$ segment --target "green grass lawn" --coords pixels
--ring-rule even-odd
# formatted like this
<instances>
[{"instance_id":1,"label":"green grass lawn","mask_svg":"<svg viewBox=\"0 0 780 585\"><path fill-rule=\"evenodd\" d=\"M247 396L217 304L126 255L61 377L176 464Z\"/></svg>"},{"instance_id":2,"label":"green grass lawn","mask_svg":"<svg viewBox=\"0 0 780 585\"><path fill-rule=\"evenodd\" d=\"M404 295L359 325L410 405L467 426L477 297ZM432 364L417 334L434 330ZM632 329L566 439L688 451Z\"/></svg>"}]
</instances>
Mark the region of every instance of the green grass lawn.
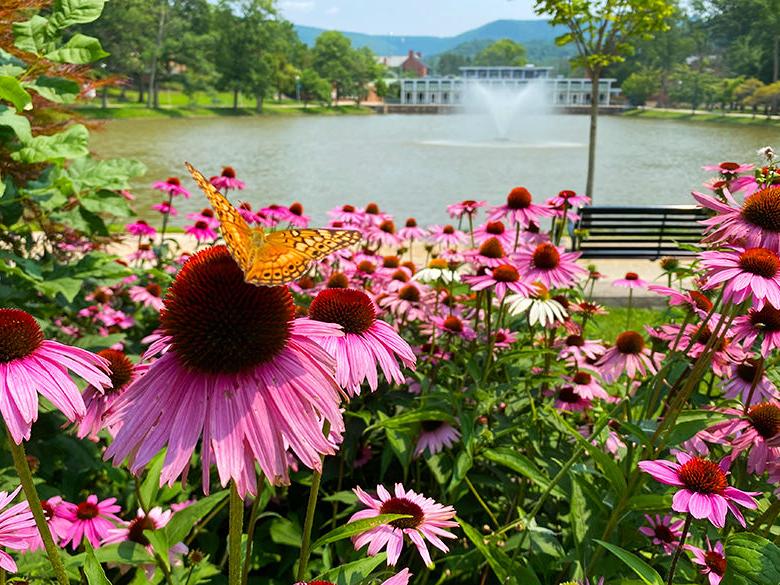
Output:
<instances>
[{"instance_id":1,"label":"green grass lawn","mask_svg":"<svg viewBox=\"0 0 780 585\"><path fill-rule=\"evenodd\" d=\"M737 125L743 125L780 126L780 118L767 118L760 114L755 117L740 115L726 114L719 112L703 112L698 111L694 114L689 110L672 111L648 109L636 109L629 110L621 114L622 116L653 119L666 119L710 123L717 123Z\"/></svg>"},{"instance_id":2,"label":"green grass lawn","mask_svg":"<svg viewBox=\"0 0 780 585\"><path fill-rule=\"evenodd\" d=\"M223 116L252 116L257 115L276 116L366 114L374 113L371 109L363 106L343 105L328 107L310 103L306 108L301 102L285 98L281 100L267 99L264 103L262 115L256 112L254 99L239 95L238 108L233 109L233 94L229 92L218 92L212 93L198 92L191 97L178 90L161 90L160 95L160 108L147 108L144 103L137 102L137 92L127 91L123 99L118 90L112 89L108 95L108 108L103 108L98 97L88 106L77 106L78 111L88 117L99 119L168 118L212 117Z\"/></svg>"},{"instance_id":3,"label":"green grass lawn","mask_svg":"<svg viewBox=\"0 0 780 585\"><path fill-rule=\"evenodd\" d=\"M605 307L610 312L606 315L598 316L593 320L589 320L586 326L586 337L600 339L606 342L613 343L619 334L627 329L627 323L628 311L626 307ZM668 311L663 309L641 308L634 307L631 312L630 329L638 331L647 337L645 333L645 326L656 326L668 321ZM579 318L575 319L579 322Z\"/></svg>"}]
</instances>

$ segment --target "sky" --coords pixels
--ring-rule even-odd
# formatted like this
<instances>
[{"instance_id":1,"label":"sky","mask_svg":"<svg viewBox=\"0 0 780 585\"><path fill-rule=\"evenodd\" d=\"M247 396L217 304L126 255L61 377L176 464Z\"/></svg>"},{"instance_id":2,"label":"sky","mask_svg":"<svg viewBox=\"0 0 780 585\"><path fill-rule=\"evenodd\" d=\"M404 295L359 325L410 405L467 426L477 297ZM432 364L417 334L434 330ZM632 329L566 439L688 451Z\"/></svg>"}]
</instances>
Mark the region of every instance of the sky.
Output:
<instances>
[{"instance_id":1,"label":"sky","mask_svg":"<svg viewBox=\"0 0 780 585\"><path fill-rule=\"evenodd\" d=\"M497 19L528 19L537 18L533 12L533 0L279 0L278 5L286 18L294 23L328 29L375 34L451 36L472 29Z\"/></svg>"}]
</instances>

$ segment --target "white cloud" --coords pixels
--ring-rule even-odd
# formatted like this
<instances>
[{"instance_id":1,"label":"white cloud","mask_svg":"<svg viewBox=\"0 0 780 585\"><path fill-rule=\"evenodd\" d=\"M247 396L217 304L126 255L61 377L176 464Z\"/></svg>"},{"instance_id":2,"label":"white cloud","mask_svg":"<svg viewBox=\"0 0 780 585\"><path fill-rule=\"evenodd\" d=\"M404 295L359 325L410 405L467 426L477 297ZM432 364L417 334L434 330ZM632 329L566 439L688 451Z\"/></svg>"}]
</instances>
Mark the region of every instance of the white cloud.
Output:
<instances>
[{"instance_id":1,"label":"white cloud","mask_svg":"<svg viewBox=\"0 0 780 585\"><path fill-rule=\"evenodd\" d=\"M315 2L312 0L281 0L278 5L281 10L287 12L311 12L315 7Z\"/></svg>"}]
</instances>

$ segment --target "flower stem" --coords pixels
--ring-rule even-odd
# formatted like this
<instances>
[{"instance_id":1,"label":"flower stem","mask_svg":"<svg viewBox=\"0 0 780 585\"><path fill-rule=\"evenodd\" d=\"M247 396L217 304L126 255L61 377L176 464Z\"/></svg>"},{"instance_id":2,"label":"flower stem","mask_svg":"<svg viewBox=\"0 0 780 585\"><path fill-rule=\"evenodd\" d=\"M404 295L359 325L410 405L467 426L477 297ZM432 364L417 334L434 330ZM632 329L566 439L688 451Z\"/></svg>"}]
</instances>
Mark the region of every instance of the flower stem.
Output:
<instances>
[{"instance_id":1,"label":"flower stem","mask_svg":"<svg viewBox=\"0 0 780 585\"><path fill-rule=\"evenodd\" d=\"M303 534L297 576L297 581L303 581L306 571L311 552L310 548L311 544L311 534L313 526L314 516L322 474L322 471L314 470L312 477L312 482L307 507L303 530ZM326 420L323 426L323 434L327 437L330 431L330 423ZM320 458L321 470L324 462L324 454Z\"/></svg>"},{"instance_id":2,"label":"flower stem","mask_svg":"<svg viewBox=\"0 0 780 585\"><path fill-rule=\"evenodd\" d=\"M17 446L6 426L6 434L14 464L31 511L43 542L50 562L56 576L57 582L61 585L68 585L69 581L57 547L54 542L43 512L40 499L35 488L31 472L22 443Z\"/></svg>"},{"instance_id":3,"label":"flower stem","mask_svg":"<svg viewBox=\"0 0 780 585\"><path fill-rule=\"evenodd\" d=\"M633 289L629 288L628 300L627 313L626 330L630 329L631 320L631 316L633 300Z\"/></svg>"},{"instance_id":4,"label":"flower stem","mask_svg":"<svg viewBox=\"0 0 780 585\"><path fill-rule=\"evenodd\" d=\"M244 505L243 501L240 497L234 481L232 481L230 489L228 550L229 552L229 585L240 585L242 577L241 547L241 543L243 528L243 521Z\"/></svg>"},{"instance_id":5,"label":"flower stem","mask_svg":"<svg viewBox=\"0 0 780 585\"><path fill-rule=\"evenodd\" d=\"M247 528L247 538L246 553L243 566L241 581L242 585L248 585L249 572L251 567L251 558L253 545L254 533L256 525L259 508L259 504L262 497L265 486L265 479L262 472L258 478L258 483L257 494L254 500L251 510Z\"/></svg>"},{"instance_id":6,"label":"flower stem","mask_svg":"<svg viewBox=\"0 0 780 585\"><path fill-rule=\"evenodd\" d=\"M692 519L690 511L686 516L685 523L683 528L681 537L670 567L667 583L667 585L673 585L673 581L678 561L683 549L689 530Z\"/></svg>"}]
</instances>

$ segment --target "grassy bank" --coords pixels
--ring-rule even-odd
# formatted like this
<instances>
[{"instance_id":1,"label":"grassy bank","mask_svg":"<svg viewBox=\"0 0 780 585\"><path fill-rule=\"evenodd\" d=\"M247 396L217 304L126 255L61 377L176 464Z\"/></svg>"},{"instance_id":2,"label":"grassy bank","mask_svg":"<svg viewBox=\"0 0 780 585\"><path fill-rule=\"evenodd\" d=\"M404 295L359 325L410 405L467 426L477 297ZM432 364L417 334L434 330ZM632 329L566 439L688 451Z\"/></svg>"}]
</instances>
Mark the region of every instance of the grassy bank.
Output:
<instances>
[{"instance_id":1,"label":"grassy bank","mask_svg":"<svg viewBox=\"0 0 780 585\"><path fill-rule=\"evenodd\" d=\"M255 99L239 94L237 108L233 109L233 94L229 92L197 92L189 96L180 91L164 89L159 94L160 108L147 108L144 103L139 103L137 92L128 90L123 93L112 88L107 95L107 107L103 108L99 97L87 105L76 106L78 111L89 118L102 119L157 118L227 117L232 116L286 116L319 115L367 114L374 113L371 109L363 106L345 105L326 107L312 103L306 107L299 101L287 99L269 99L265 101L262 114L255 111Z\"/></svg>"},{"instance_id":2,"label":"grassy bank","mask_svg":"<svg viewBox=\"0 0 780 585\"><path fill-rule=\"evenodd\" d=\"M768 119L764 116L759 114L754 117L749 113L728 113L700 111L693 113L689 110L645 109L633 109L620 114L623 116L640 118L680 120L696 122L738 125L780 126L780 118L774 118Z\"/></svg>"}]
</instances>

